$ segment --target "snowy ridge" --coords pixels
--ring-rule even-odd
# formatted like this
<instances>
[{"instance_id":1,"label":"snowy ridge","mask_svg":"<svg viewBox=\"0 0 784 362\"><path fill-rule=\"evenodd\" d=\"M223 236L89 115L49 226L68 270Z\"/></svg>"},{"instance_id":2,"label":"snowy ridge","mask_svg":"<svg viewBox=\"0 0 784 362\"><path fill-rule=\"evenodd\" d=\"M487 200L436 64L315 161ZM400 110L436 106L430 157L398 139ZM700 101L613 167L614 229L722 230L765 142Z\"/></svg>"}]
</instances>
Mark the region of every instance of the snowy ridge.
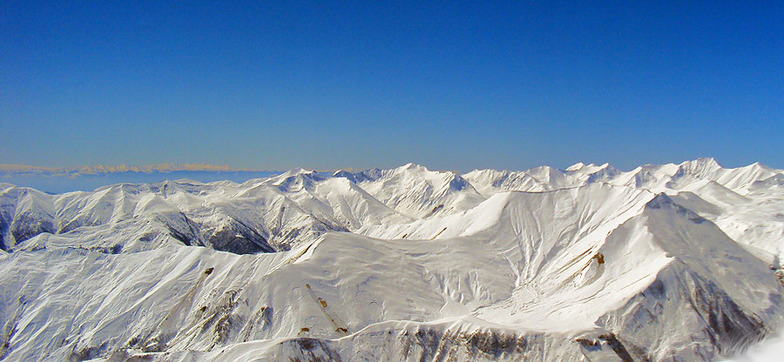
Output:
<instances>
[{"instance_id":1,"label":"snowy ridge","mask_svg":"<svg viewBox=\"0 0 784 362\"><path fill-rule=\"evenodd\" d=\"M478 170L462 175L411 164L394 169L326 174L301 169L243 183L179 181L113 185L92 191L52 195L4 183L0 189L0 360L64 360L148 358L166 360L342 359L391 360L411 359L438 360L558 359L573 360L711 360L737 353L779 328L784 309L781 262L784 244L784 172L758 164L732 169L724 168L711 158L677 164L646 165L624 172L607 165L577 164L562 171L545 166L523 171Z\"/></svg>"}]
</instances>

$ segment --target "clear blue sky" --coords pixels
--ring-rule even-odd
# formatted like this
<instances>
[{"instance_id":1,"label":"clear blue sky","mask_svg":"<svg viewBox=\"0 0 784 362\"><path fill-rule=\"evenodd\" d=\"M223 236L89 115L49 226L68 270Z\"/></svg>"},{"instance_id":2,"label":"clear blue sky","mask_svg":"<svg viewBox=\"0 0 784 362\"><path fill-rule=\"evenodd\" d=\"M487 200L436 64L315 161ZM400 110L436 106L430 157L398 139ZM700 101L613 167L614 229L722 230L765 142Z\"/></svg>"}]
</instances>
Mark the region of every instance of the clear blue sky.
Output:
<instances>
[{"instance_id":1,"label":"clear blue sky","mask_svg":"<svg viewBox=\"0 0 784 362\"><path fill-rule=\"evenodd\" d=\"M758 161L784 169L784 1L516 1L512 2L294 1L208 1L56 1L4 0L0 2L0 163L63 166L202 162L260 169L390 167L412 161L437 169L469 170L476 168L522 169L544 164L565 167L578 161L612 164L627 169L642 163L676 162L711 155L728 167Z\"/></svg>"}]
</instances>

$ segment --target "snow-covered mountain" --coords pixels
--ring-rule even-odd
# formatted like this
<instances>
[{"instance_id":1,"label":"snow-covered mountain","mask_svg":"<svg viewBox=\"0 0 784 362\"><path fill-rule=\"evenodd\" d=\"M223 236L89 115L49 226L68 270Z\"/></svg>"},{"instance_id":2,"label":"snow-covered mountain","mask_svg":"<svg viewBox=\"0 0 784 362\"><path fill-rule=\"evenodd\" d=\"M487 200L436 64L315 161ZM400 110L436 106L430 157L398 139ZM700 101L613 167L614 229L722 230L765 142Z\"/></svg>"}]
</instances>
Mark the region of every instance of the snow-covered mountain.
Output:
<instances>
[{"instance_id":1,"label":"snow-covered mountain","mask_svg":"<svg viewBox=\"0 0 784 362\"><path fill-rule=\"evenodd\" d=\"M123 360L134 358L161 360L574 360L711 360L734 354L779 329L784 310L781 259L784 255L784 171L757 164L728 170L709 158L676 164L646 165L625 172L607 165L579 164L560 170L545 166L525 171L476 170L463 175L410 164L394 169L326 174L300 169L239 184L228 181L201 183L187 180L105 186L94 191L51 195L32 189L0 183L0 360Z\"/></svg>"}]
</instances>

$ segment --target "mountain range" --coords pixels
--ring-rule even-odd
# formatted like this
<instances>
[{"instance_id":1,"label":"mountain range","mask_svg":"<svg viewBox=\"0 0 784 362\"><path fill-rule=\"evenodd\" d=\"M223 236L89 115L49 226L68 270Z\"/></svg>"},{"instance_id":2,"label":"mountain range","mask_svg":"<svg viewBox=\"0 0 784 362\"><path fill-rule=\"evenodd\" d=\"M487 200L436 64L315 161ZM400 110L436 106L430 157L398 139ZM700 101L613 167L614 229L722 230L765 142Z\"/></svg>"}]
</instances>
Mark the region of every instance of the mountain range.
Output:
<instances>
[{"instance_id":1,"label":"mountain range","mask_svg":"<svg viewBox=\"0 0 784 362\"><path fill-rule=\"evenodd\" d=\"M645 165L624 172L609 165L577 164L563 170L545 166L523 171L476 170L468 173L433 171L413 163L387 170L320 172L300 169L240 183L225 181L205 183L187 180L111 185L88 191L49 194L30 188L0 183L0 359L13 360L263 360L657 360L713 360L734 355L779 329L784 311L781 258L784 254L784 171L758 164L726 169L713 159L704 158L679 164Z\"/></svg>"}]
</instances>

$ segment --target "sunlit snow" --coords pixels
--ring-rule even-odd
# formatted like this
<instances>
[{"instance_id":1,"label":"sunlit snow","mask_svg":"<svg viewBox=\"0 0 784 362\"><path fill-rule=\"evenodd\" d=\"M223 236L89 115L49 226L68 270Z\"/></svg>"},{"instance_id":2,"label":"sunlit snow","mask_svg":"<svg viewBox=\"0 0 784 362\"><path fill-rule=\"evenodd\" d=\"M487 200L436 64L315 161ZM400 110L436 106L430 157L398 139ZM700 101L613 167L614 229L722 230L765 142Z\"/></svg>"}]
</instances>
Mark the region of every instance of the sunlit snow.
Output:
<instances>
[{"instance_id":1,"label":"sunlit snow","mask_svg":"<svg viewBox=\"0 0 784 362\"><path fill-rule=\"evenodd\" d=\"M709 158L676 164L646 165L625 172L608 165L577 164L563 171L545 166L525 171L476 170L465 174L431 170L411 163L395 169L327 174L300 169L243 183L182 181L104 186L94 191L51 195L29 188L0 183L0 360L122 360L133 357L172 360L342 359L347 360L629 360L710 360L733 357L778 330L784 306L780 261L784 254L784 172L758 164L728 170Z\"/></svg>"}]
</instances>

